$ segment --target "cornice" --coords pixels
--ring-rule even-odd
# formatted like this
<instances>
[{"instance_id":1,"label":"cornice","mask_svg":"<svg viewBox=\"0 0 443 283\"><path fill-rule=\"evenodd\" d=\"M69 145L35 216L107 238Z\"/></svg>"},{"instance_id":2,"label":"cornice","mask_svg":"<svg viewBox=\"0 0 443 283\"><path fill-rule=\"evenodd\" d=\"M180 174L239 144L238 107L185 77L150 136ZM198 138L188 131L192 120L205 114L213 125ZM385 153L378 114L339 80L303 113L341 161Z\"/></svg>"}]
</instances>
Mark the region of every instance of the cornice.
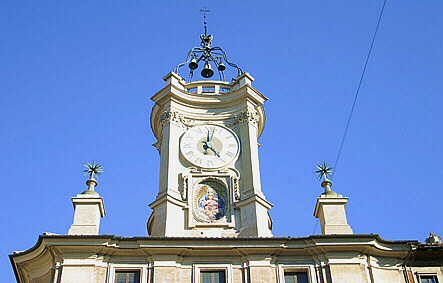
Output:
<instances>
[{"instance_id":1,"label":"cornice","mask_svg":"<svg viewBox=\"0 0 443 283\"><path fill-rule=\"evenodd\" d=\"M95 246L100 247L125 248L137 248L148 247L152 248L168 246L169 247L202 247L202 241L205 248L237 247L259 248L264 246L268 246L273 248L280 247L284 249L292 249L318 247L339 247L342 249L345 247L370 246L383 251L409 251L414 246L418 245L419 241L391 241L380 238L378 234L352 234L348 235L313 235L305 237L127 237L112 235L40 235L36 244L31 248L25 251L15 253L8 256L13 260L17 262L21 262L39 257L42 253L46 252L49 246L58 247L64 246L77 247L80 251L86 246L90 247Z\"/></svg>"},{"instance_id":2,"label":"cornice","mask_svg":"<svg viewBox=\"0 0 443 283\"><path fill-rule=\"evenodd\" d=\"M345 208L348 201L348 197L318 197L314 211L314 215L317 219L319 217L320 207L320 205L343 205Z\"/></svg>"},{"instance_id":3,"label":"cornice","mask_svg":"<svg viewBox=\"0 0 443 283\"><path fill-rule=\"evenodd\" d=\"M163 105L171 99L190 108L200 108L205 109L218 108L227 108L232 107L247 100L257 106L261 105L268 99L250 85L246 85L239 89L229 93L217 95L209 94L200 94L190 93L177 87L174 85L168 85L151 98L157 105Z\"/></svg>"},{"instance_id":4,"label":"cornice","mask_svg":"<svg viewBox=\"0 0 443 283\"><path fill-rule=\"evenodd\" d=\"M265 199L263 195L255 194L245 199L237 202L236 205L237 207L241 207L246 205L250 203L255 201L263 206L268 210L272 208L274 206L270 202Z\"/></svg>"},{"instance_id":5,"label":"cornice","mask_svg":"<svg viewBox=\"0 0 443 283\"><path fill-rule=\"evenodd\" d=\"M151 257L158 255L172 254L181 255L186 249L186 256L213 256L217 253L226 257L251 256L265 256L276 255L280 258L309 257L314 259L320 257L328 261L341 258L350 258L361 255L379 256L404 262L411 250L414 254L414 246L418 246L418 241L390 241L382 239L376 234L355 234L351 235L314 235L307 237L268 237L264 238L252 237L239 238L231 237L135 237L129 238L111 235L40 235L37 242L30 250L15 253L9 256L18 282L25 282L21 279L26 275L26 265L47 264L49 258L55 255L49 251L52 249L68 258L71 253L76 256L83 255L100 254L101 258L107 256L127 255L130 249L132 258ZM439 253L443 254L440 249Z\"/></svg>"},{"instance_id":6,"label":"cornice","mask_svg":"<svg viewBox=\"0 0 443 283\"><path fill-rule=\"evenodd\" d=\"M71 199L74 207L74 211L75 209L78 204L95 204L99 206L99 209L101 217L103 217L106 215L104 206L104 202L102 197L87 197L83 196L81 197L72 197Z\"/></svg>"},{"instance_id":7,"label":"cornice","mask_svg":"<svg viewBox=\"0 0 443 283\"><path fill-rule=\"evenodd\" d=\"M161 197L157 199L149 205L152 209L166 201L168 201L178 206L185 207L187 207L187 203L166 193Z\"/></svg>"}]
</instances>

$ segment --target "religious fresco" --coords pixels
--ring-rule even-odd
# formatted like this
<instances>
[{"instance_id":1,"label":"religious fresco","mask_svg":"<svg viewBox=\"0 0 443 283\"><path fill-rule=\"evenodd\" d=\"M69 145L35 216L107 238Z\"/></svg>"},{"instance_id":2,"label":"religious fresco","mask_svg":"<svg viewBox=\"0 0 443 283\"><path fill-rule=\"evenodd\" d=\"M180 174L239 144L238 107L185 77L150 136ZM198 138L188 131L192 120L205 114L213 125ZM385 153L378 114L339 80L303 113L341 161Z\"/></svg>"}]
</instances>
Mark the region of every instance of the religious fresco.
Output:
<instances>
[{"instance_id":1,"label":"religious fresco","mask_svg":"<svg viewBox=\"0 0 443 283\"><path fill-rule=\"evenodd\" d=\"M225 193L226 189L220 183L212 181L207 181L198 185L199 191L196 201L197 213L198 217L205 222L212 222L217 221L221 219L225 216L226 209L225 202Z\"/></svg>"}]
</instances>

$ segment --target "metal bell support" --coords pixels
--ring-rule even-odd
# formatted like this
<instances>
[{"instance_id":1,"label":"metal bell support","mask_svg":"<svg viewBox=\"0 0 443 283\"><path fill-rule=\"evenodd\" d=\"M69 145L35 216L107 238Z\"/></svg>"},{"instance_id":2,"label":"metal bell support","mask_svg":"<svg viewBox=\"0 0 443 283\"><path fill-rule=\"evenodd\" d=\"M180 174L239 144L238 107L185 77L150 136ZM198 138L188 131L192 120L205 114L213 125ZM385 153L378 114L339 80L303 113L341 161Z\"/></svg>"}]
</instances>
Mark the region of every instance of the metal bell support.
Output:
<instances>
[{"instance_id":1,"label":"metal bell support","mask_svg":"<svg viewBox=\"0 0 443 283\"><path fill-rule=\"evenodd\" d=\"M211 61L215 64L216 70L219 74L221 81L225 81L225 76L224 72L226 69L226 65L237 69L237 77L244 73L235 63L229 62L225 53L220 47L212 47L212 42L213 36L207 34L206 17L205 13L204 28L205 33L200 36L201 42L199 46L193 48L189 51L185 61L176 66L173 72L178 73L178 69L187 64L190 70L188 82L191 82L193 77L194 71L199 68L199 62L204 62L204 68L201 72L201 76L204 78L210 78L214 75L214 71L211 67ZM224 61L227 65L223 64Z\"/></svg>"}]
</instances>

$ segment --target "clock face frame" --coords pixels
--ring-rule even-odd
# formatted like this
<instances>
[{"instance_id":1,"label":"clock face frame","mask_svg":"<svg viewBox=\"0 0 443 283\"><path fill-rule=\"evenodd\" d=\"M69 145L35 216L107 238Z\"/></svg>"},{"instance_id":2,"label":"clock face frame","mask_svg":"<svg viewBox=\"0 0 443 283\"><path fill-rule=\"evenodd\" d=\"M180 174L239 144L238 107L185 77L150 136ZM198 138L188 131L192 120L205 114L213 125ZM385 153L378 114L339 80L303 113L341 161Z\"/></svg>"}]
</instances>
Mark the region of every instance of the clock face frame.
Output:
<instances>
[{"instance_id":1,"label":"clock face frame","mask_svg":"<svg viewBox=\"0 0 443 283\"><path fill-rule=\"evenodd\" d=\"M212 169L222 168L230 164L237 159L240 149L240 143L236 134L231 130L223 126L211 124L202 124L189 128L182 136L180 142L180 151L185 160L198 167Z\"/></svg>"}]
</instances>

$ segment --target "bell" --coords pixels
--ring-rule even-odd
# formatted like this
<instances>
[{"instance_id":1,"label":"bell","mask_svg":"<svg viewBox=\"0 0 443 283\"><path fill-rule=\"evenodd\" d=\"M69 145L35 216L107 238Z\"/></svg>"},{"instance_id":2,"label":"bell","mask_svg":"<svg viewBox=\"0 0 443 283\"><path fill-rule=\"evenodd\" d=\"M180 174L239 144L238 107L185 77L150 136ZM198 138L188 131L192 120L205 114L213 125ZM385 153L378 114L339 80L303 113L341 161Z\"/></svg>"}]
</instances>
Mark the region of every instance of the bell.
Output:
<instances>
[{"instance_id":1,"label":"bell","mask_svg":"<svg viewBox=\"0 0 443 283\"><path fill-rule=\"evenodd\" d=\"M193 70L198 68L198 64L195 58L192 58L192 59L188 66L189 66L189 68Z\"/></svg>"},{"instance_id":2,"label":"bell","mask_svg":"<svg viewBox=\"0 0 443 283\"><path fill-rule=\"evenodd\" d=\"M220 62L218 66L218 70L220 71L224 71L226 68L222 61L220 59Z\"/></svg>"},{"instance_id":3,"label":"bell","mask_svg":"<svg viewBox=\"0 0 443 283\"><path fill-rule=\"evenodd\" d=\"M206 62L204 68L201 72L202 77L207 78L209 78L213 76L214 72L211 68L211 64L210 66L209 62Z\"/></svg>"}]
</instances>

